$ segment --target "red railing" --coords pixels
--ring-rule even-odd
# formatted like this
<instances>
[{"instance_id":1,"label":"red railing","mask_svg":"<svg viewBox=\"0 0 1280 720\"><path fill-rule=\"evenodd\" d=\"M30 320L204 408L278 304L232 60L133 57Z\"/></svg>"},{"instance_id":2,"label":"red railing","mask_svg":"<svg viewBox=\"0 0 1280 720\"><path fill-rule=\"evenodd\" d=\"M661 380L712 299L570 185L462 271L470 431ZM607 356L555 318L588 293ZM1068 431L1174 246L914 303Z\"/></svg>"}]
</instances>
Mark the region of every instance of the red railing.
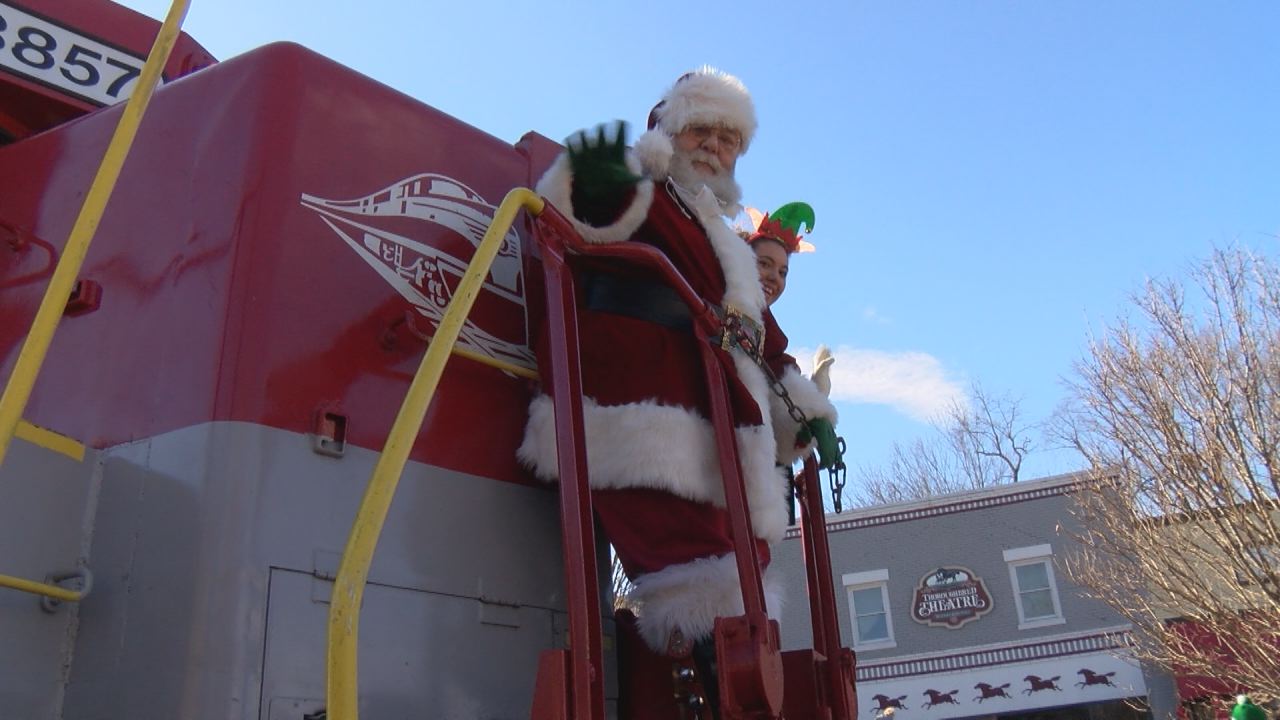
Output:
<instances>
[{"instance_id":1,"label":"red railing","mask_svg":"<svg viewBox=\"0 0 1280 720\"><path fill-rule=\"evenodd\" d=\"M841 646L836 604L821 488L816 461L811 455L805 462L803 471L796 481L797 494L801 502L800 526L807 572L814 651L822 656L813 658L817 684L821 685L824 679L827 693L823 705L827 706L834 720L851 720L857 716L855 681L856 658L850 649ZM825 717L816 708L814 717ZM790 717L800 713L788 713Z\"/></svg>"}]
</instances>

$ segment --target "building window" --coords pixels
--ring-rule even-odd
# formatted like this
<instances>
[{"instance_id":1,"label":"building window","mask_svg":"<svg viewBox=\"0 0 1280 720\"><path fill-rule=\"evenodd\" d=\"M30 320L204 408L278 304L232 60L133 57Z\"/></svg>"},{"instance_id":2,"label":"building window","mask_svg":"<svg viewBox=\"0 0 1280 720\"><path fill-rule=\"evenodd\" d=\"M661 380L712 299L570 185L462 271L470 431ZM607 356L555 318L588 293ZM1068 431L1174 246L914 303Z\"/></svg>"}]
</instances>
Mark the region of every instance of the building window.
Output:
<instances>
[{"instance_id":1,"label":"building window","mask_svg":"<svg viewBox=\"0 0 1280 720\"><path fill-rule=\"evenodd\" d=\"M1263 584L1275 584L1280 565L1280 547L1273 545L1255 544L1246 547L1237 562L1244 563L1243 567L1237 566L1235 570L1236 579L1240 585L1250 585L1255 584L1255 577L1260 578Z\"/></svg>"},{"instance_id":2,"label":"building window","mask_svg":"<svg viewBox=\"0 0 1280 720\"><path fill-rule=\"evenodd\" d=\"M884 649L896 647L887 591L888 570L876 570L872 571L844 574L843 581L847 594L855 649L862 650Z\"/></svg>"},{"instance_id":3,"label":"building window","mask_svg":"<svg viewBox=\"0 0 1280 720\"><path fill-rule=\"evenodd\" d=\"M1019 620L1019 630L1065 623L1057 590L1052 558L1052 549L1049 544L1004 550L1004 559L1009 565L1010 574Z\"/></svg>"}]
</instances>

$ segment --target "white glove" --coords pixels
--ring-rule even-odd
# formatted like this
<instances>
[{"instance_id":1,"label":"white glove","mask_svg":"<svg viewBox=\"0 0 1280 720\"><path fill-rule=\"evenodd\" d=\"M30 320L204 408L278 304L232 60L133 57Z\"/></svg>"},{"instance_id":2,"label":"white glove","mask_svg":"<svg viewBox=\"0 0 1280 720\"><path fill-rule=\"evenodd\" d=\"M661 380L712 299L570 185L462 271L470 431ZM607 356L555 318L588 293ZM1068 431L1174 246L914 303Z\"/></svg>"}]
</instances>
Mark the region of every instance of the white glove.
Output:
<instances>
[{"instance_id":1,"label":"white glove","mask_svg":"<svg viewBox=\"0 0 1280 720\"><path fill-rule=\"evenodd\" d=\"M813 364L814 369L811 375L811 380L824 395L830 397L831 381L829 375L831 365L835 362L835 358L825 345L820 345L814 355Z\"/></svg>"}]
</instances>

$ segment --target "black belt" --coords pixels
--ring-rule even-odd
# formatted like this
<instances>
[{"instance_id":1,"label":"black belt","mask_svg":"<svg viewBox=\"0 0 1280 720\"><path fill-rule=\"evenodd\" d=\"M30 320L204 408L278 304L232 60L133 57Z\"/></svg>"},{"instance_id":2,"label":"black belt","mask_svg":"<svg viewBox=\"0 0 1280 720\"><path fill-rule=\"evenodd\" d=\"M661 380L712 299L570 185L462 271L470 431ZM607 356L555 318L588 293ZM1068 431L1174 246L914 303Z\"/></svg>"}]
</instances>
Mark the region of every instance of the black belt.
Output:
<instances>
[{"instance_id":1,"label":"black belt","mask_svg":"<svg viewBox=\"0 0 1280 720\"><path fill-rule=\"evenodd\" d=\"M678 330L691 331L693 327L692 316L688 307L675 290L666 285L635 278L586 272L579 278L584 288L585 307L590 310L635 318ZM724 307L712 307L722 321L721 333L711 339L712 343L726 350L737 349L753 359L757 364L762 363L764 334L762 326L727 303Z\"/></svg>"},{"instance_id":2,"label":"black belt","mask_svg":"<svg viewBox=\"0 0 1280 720\"><path fill-rule=\"evenodd\" d=\"M595 273L583 273L582 279L586 309L625 316L647 321L678 330L692 330L692 316L687 306L676 291L666 285L635 278Z\"/></svg>"}]
</instances>

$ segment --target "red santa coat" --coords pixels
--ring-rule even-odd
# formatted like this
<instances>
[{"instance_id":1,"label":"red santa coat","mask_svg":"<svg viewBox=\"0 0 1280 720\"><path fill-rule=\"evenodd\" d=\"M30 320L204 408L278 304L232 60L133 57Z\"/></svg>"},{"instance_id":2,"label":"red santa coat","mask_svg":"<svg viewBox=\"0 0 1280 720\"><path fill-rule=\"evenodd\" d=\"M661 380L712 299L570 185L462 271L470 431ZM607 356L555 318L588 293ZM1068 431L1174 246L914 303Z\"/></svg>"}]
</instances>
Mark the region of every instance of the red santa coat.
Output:
<instances>
[{"instance_id":1,"label":"red santa coat","mask_svg":"<svg viewBox=\"0 0 1280 720\"><path fill-rule=\"evenodd\" d=\"M675 628L692 640L709 635L716 617L743 613L705 379L693 333L629 316L579 307L579 328L589 482L601 524L636 586L631 599L638 606L640 632L654 649L662 651ZM574 221L586 242L645 242L663 251L699 295L709 303L733 306L758 323L765 324L767 312L753 250L725 224L719 205L708 190L696 197L667 180L663 167L647 167L653 179L642 180L631 203L611 226L595 227ZM765 563L768 557L767 544L781 539L786 528L785 480L775 463L781 449L793 457L796 428L779 401L774 408L764 372L745 353L716 350L725 368L738 449L754 531ZM534 399L519 458L542 479L556 480L554 410L549 396ZM835 418L834 408L788 361L781 331L765 341L770 364L784 370L783 385L798 388L797 403L809 413ZM568 158L561 156L540 182L537 190L568 217L573 218ZM769 605L776 608L779 590L766 581Z\"/></svg>"}]
</instances>

